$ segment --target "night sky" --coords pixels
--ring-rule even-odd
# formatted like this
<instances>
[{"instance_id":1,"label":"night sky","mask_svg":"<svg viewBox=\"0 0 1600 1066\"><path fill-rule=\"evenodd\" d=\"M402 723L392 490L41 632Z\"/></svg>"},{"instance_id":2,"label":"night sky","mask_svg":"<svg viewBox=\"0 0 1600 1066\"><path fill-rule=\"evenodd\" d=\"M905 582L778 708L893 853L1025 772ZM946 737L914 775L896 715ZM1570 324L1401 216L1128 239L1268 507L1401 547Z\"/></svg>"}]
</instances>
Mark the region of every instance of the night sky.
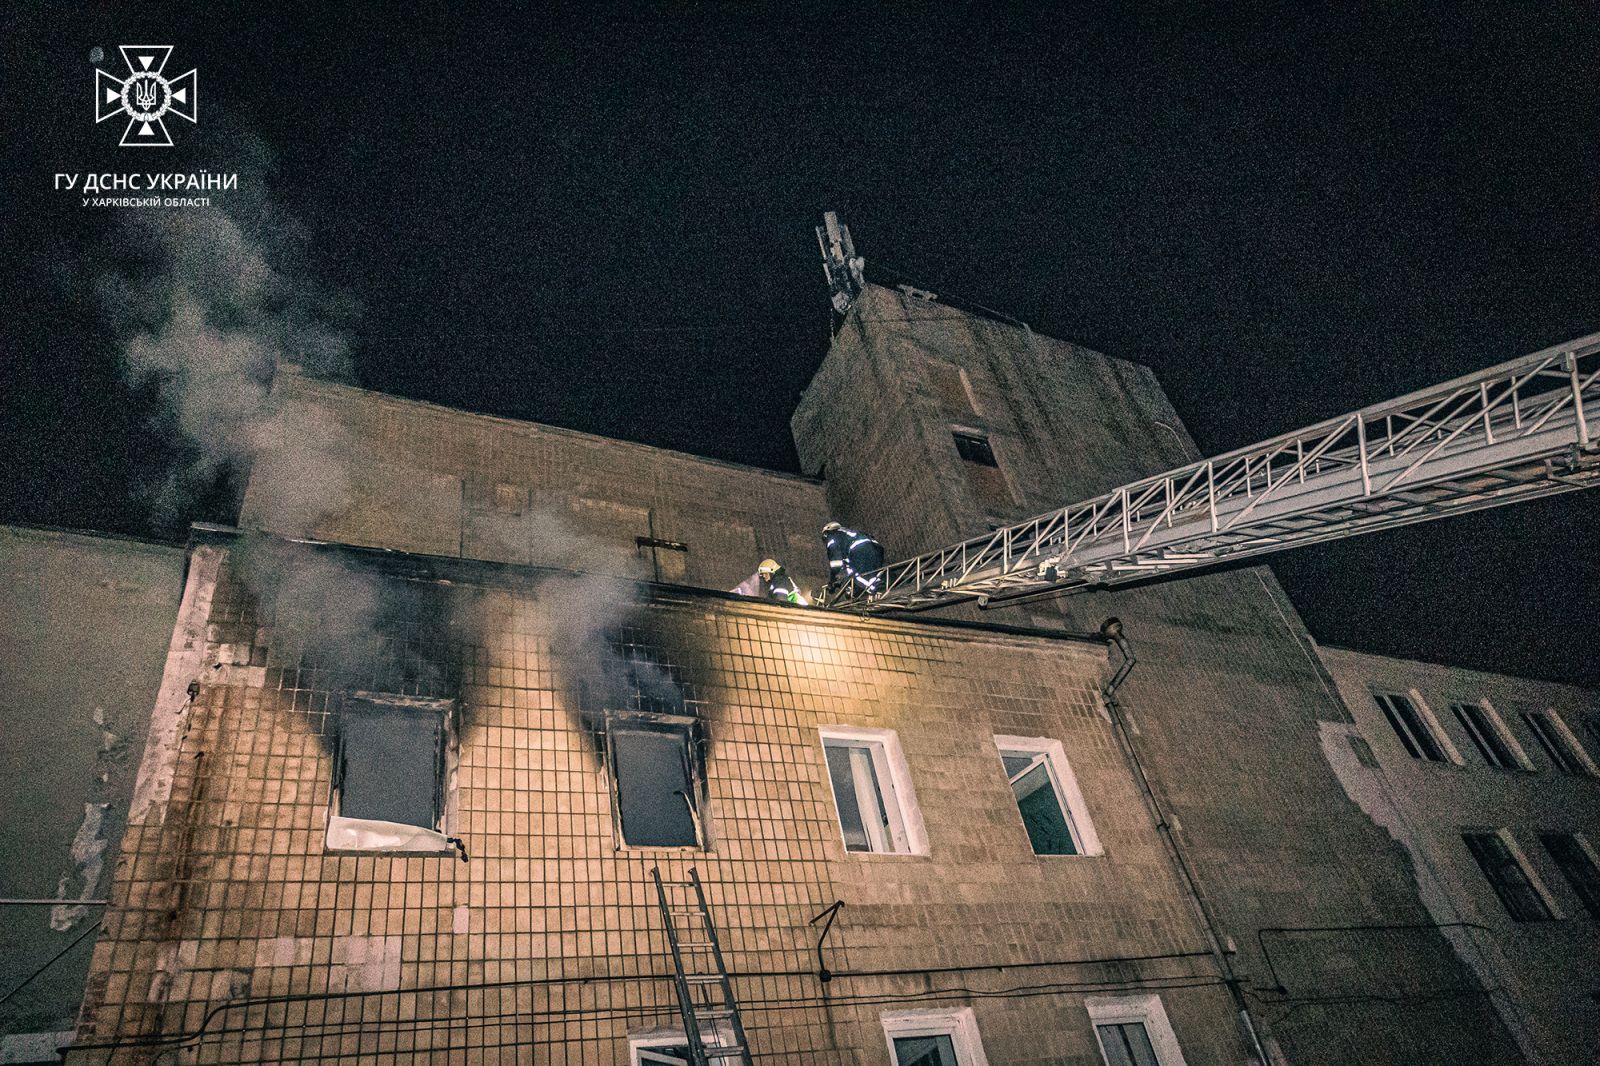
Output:
<instances>
[{"instance_id":1,"label":"night sky","mask_svg":"<svg viewBox=\"0 0 1600 1066\"><path fill-rule=\"evenodd\" d=\"M145 490L174 454L155 389L125 382L120 335L94 285L100 263L138 263L118 215L51 188L54 172L232 170L274 206L268 254L349 338L355 380L373 389L778 469L797 469L787 417L828 344L828 305L812 229L827 208L841 212L877 280L904 281L1005 311L1040 330L1154 366L1203 450L1221 451L1600 328L1596 162L1600 159L1600 17L1591 3L1308 5L1250 7L1052 5L1048 9L678 4L473 16L438 3L361 16L309 6L48 5L0 15L4 148L0 520L179 538L189 518L228 519L220 492L179 513L152 512ZM1600 494L1581 494L1280 555L1273 565L1319 640L1367 650L1600 685L1594 635L1600 588L1594 541ZM119 75L118 43L173 43L172 74L199 67L201 125L172 121L175 149L117 149L118 123L92 123L93 47Z\"/></svg>"}]
</instances>

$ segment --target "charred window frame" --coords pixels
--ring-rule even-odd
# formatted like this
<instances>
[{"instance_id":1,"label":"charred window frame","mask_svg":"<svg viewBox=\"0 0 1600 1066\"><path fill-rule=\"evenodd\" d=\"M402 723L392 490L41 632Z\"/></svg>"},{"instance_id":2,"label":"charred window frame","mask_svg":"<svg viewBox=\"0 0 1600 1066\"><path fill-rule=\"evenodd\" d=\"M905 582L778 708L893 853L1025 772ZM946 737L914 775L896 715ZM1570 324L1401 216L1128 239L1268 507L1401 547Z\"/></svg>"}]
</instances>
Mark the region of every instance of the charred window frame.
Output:
<instances>
[{"instance_id":1,"label":"charred window frame","mask_svg":"<svg viewBox=\"0 0 1600 1066\"><path fill-rule=\"evenodd\" d=\"M662 714L616 713L608 714L605 727L606 763L611 792L616 849L669 849L710 850L706 811L705 738L702 723L695 717Z\"/></svg>"},{"instance_id":2,"label":"charred window frame","mask_svg":"<svg viewBox=\"0 0 1600 1066\"><path fill-rule=\"evenodd\" d=\"M356 693L346 697L340 711L334 750L326 847L329 851L388 852L455 855L446 837L455 831L459 734L455 701L380 693Z\"/></svg>"}]
</instances>

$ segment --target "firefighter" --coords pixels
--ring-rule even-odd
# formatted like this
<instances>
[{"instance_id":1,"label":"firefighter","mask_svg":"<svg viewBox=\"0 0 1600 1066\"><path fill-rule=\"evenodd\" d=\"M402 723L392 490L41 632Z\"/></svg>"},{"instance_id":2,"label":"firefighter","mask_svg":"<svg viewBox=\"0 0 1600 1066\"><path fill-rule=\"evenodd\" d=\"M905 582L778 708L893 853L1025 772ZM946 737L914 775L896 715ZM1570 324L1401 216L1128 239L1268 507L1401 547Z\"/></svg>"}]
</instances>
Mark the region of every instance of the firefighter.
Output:
<instances>
[{"instance_id":1,"label":"firefighter","mask_svg":"<svg viewBox=\"0 0 1600 1066\"><path fill-rule=\"evenodd\" d=\"M758 568L762 596L771 600L806 605L809 601L777 561L769 558L762 561Z\"/></svg>"},{"instance_id":2,"label":"firefighter","mask_svg":"<svg viewBox=\"0 0 1600 1066\"><path fill-rule=\"evenodd\" d=\"M830 591L853 584L859 592L874 593L877 589L882 576L872 572L882 569L884 562L884 551L880 543L870 536L844 527L839 522L829 522L823 529L830 570L828 587Z\"/></svg>"}]
</instances>

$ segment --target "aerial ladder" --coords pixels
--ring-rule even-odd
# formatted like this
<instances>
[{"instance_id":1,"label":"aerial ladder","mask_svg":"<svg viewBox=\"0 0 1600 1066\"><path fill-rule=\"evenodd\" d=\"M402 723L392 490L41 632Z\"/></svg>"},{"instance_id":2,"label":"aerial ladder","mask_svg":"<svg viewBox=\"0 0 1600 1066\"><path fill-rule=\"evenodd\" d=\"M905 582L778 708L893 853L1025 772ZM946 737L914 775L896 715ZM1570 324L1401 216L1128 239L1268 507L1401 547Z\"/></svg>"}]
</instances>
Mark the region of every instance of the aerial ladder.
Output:
<instances>
[{"instance_id":1,"label":"aerial ladder","mask_svg":"<svg viewBox=\"0 0 1600 1066\"><path fill-rule=\"evenodd\" d=\"M1212 458L1203 459L947 547L881 568L872 594L853 584L827 596L826 607L861 613L926 610L972 601L988 607L1177 575L1282 550L1583 489L1600 483L1600 339L1599 332Z\"/></svg>"}]
</instances>

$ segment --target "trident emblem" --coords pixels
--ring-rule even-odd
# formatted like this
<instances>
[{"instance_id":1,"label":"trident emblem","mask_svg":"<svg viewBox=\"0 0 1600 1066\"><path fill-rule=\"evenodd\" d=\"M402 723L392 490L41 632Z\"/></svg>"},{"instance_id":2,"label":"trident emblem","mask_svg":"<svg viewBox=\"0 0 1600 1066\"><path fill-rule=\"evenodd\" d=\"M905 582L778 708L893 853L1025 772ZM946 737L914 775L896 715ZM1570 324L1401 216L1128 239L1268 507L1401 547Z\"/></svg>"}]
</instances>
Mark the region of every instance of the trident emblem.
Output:
<instances>
[{"instance_id":1,"label":"trident emblem","mask_svg":"<svg viewBox=\"0 0 1600 1066\"><path fill-rule=\"evenodd\" d=\"M98 124L119 114L126 115L129 121L120 143L124 147L171 147L173 142L164 120L168 114L175 115L192 123L197 122L197 73L195 69L170 80L163 73L173 48L168 45L123 46L118 47L128 71L126 79L119 79L101 69L96 69L95 88L95 119Z\"/></svg>"}]
</instances>

